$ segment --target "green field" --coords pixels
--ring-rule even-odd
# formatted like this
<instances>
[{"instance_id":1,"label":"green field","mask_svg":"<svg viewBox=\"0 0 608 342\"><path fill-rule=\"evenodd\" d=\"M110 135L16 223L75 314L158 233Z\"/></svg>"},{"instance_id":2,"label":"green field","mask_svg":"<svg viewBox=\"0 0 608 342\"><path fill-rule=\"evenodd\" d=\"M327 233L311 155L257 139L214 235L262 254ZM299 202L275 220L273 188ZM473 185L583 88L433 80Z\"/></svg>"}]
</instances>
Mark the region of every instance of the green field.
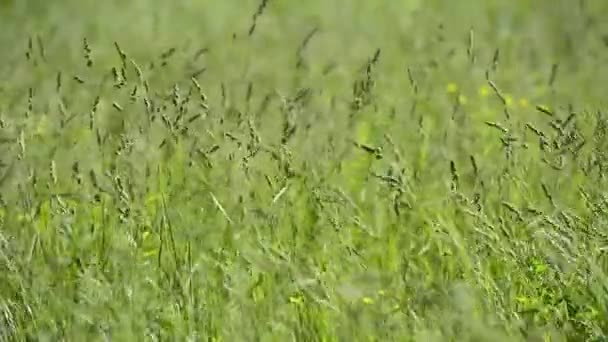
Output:
<instances>
[{"instance_id":1,"label":"green field","mask_svg":"<svg viewBox=\"0 0 608 342\"><path fill-rule=\"evenodd\" d=\"M608 2L599 0L479 1L402 0L256 1L66 0L62 1L0 0L0 341L584 341L608 341L608 20Z\"/></svg>"}]
</instances>

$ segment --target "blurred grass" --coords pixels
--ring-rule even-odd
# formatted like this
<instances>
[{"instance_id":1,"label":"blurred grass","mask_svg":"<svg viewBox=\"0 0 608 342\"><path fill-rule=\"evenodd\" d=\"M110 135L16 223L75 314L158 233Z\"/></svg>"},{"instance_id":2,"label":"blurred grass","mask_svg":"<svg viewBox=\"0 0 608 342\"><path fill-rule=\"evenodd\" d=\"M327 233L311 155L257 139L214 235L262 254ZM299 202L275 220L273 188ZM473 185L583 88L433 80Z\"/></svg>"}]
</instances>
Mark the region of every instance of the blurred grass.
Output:
<instances>
[{"instance_id":1,"label":"blurred grass","mask_svg":"<svg viewBox=\"0 0 608 342\"><path fill-rule=\"evenodd\" d=\"M597 341L606 340L606 206L605 199L606 135L605 96L608 24L601 18L608 5L599 1L409 1L373 2L358 0L290 2L241 2L135 0L102 2L67 0L61 2L1 1L0 46L0 84L0 340L150 339L233 340Z\"/></svg>"}]
</instances>

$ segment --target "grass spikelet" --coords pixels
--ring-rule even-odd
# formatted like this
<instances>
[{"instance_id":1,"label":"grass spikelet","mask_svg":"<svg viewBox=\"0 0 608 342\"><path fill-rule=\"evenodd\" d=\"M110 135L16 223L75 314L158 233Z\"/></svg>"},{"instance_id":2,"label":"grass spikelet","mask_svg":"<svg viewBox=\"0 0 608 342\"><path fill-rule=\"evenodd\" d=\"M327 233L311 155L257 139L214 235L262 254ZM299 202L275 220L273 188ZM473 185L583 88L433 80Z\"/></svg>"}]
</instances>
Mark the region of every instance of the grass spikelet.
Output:
<instances>
[{"instance_id":1,"label":"grass spikelet","mask_svg":"<svg viewBox=\"0 0 608 342\"><path fill-rule=\"evenodd\" d=\"M248 31L248 36L252 36L257 26L257 22L259 17L263 14L267 7L269 2L269 0L261 0L260 4L258 6L256 11L253 15L252 19L252 23Z\"/></svg>"},{"instance_id":2,"label":"grass spikelet","mask_svg":"<svg viewBox=\"0 0 608 342\"><path fill-rule=\"evenodd\" d=\"M84 56L86 63L87 67L91 67L93 66L92 51L88 42L87 37L83 38L83 44Z\"/></svg>"}]
</instances>

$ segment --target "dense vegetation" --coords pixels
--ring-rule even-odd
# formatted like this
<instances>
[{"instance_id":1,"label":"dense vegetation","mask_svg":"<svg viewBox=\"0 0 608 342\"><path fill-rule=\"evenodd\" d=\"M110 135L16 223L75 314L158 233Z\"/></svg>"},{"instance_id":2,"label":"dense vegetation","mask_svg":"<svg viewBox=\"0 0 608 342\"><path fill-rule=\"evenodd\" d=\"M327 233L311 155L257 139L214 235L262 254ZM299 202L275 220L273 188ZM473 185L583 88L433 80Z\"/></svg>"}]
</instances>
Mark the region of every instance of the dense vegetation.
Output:
<instances>
[{"instance_id":1,"label":"dense vegetation","mask_svg":"<svg viewBox=\"0 0 608 342\"><path fill-rule=\"evenodd\" d=\"M599 1L416 1L160 1L0 1L0 320L0 340L65 340L352 341L605 341L608 337L608 180L608 117L605 96L608 79L608 2Z\"/></svg>"}]
</instances>

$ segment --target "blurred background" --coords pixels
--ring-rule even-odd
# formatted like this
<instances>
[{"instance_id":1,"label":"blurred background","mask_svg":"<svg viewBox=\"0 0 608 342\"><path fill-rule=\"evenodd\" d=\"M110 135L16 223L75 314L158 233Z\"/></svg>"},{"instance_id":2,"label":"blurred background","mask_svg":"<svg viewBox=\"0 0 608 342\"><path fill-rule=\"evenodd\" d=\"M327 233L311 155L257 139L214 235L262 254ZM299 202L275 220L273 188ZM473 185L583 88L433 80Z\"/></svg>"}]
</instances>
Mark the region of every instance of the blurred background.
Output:
<instances>
[{"instance_id":1,"label":"blurred background","mask_svg":"<svg viewBox=\"0 0 608 342\"><path fill-rule=\"evenodd\" d=\"M472 31L479 63L489 64L496 49L500 48L500 63L511 66L508 75L501 75L507 83L519 80L518 70L540 70L546 78L552 64L560 62L560 71L574 71L587 61L608 62L606 51L608 47L608 2L587 0L499 1L495 0L481 1L410 0L390 1L341 0L331 1L313 0L300 2L290 1L269 1L267 8L257 22L255 35L248 36L253 16L260 4L257 0L228 1L144 0L116 1L66 0L62 1L0 0L0 57L5 67L23 57L29 38L45 46L46 59L66 65L82 58L82 39L87 37L99 59L106 58L113 50L94 48L110 46L116 40L136 57L156 55L172 47L184 50L210 49L206 62L209 69L218 76L227 77L255 71L257 65L272 61L277 71L292 64L298 46L310 32L316 31L305 53L314 57L315 65L322 69L332 63L343 65L358 63L369 56L376 47L385 51L384 66L390 68L428 61L428 52L434 52L438 63L448 66L466 61L462 54L452 53L466 49ZM585 77L605 77L606 73L599 71Z\"/></svg>"}]
</instances>

